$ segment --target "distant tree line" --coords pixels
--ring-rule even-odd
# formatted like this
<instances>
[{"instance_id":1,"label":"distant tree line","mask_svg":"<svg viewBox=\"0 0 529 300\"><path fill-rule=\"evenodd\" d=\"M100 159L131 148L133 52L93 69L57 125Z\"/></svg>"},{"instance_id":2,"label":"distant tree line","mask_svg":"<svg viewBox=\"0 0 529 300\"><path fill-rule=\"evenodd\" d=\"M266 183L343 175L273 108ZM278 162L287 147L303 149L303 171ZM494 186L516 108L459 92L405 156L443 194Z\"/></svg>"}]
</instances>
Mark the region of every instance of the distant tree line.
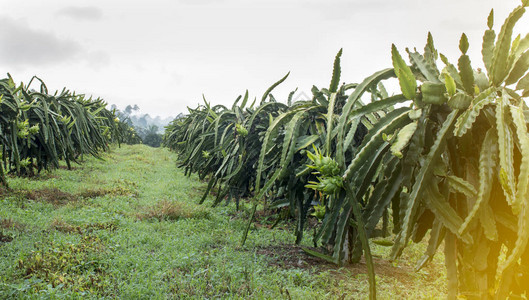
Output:
<instances>
[{"instance_id":1,"label":"distant tree line","mask_svg":"<svg viewBox=\"0 0 529 300\"><path fill-rule=\"evenodd\" d=\"M127 123L135 129L142 143L154 147L159 147L162 142L162 136L166 126L172 121L173 117L161 118L160 116L152 117L148 114L139 114L140 107L135 104L133 105L127 105L124 110L120 110L114 105L111 107L115 110L121 121Z\"/></svg>"}]
</instances>

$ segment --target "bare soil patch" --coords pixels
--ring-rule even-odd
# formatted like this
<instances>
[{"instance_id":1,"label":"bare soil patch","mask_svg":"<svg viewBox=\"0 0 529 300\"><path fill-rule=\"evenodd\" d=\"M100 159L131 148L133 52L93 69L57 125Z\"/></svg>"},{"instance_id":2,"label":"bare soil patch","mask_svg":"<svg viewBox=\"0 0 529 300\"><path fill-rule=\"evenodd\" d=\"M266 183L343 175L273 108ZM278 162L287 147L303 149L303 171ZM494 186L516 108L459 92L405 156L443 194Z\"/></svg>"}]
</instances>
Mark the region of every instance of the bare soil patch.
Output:
<instances>
[{"instance_id":1,"label":"bare soil patch","mask_svg":"<svg viewBox=\"0 0 529 300\"><path fill-rule=\"evenodd\" d=\"M26 198L36 201L40 201L53 204L55 206L65 205L69 203L78 201L80 199L77 195L61 191L57 188L44 188L26 192Z\"/></svg>"},{"instance_id":2,"label":"bare soil patch","mask_svg":"<svg viewBox=\"0 0 529 300\"><path fill-rule=\"evenodd\" d=\"M76 170L78 168L75 166L71 166L70 169L68 169L68 166L64 166L63 165L59 166L59 169L66 170Z\"/></svg>"},{"instance_id":3,"label":"bare soil patch","mask_svg":"<svg viewBox=\"0 0 529 300\"><path fill-rule=\"evenodd\" d=\"M315 267L321 271L336 268L336 265L330 263L322 259L309 255L304 251L303 251L301 246L286 244L282 244L278 245L272 245L265 247L257 247L257 254L266 256L270 258L269 265L284 269L300 268L301 269L311 269Z\"/></svg>"},{"instance_id":4,"label":"bare soil patch","mask_svg":"<svg viewBox=\"0 0 529 300\"><path fill-rule=\"evenodd\" d=\"M363 258L359 263L354 264L350 264L340 268L336 265L319 258L310 255L303 251L302 247L297 245L282 244L280 245L273 245L266 247L261 247L257 249L257 254L266 256L270 258L269 265L284 269L290 269L295 268L309 270L313 272L318 273L325 271L329 271L338 280L350 280L351 276L355 276L359 274L367 274L367 267ZM375 267L375 271L377 275L396 279L404 284L408 285L413 284L414 279L413 275L414 269L410 266L394 266L390 261L377 257L373 257ZM315 252L319 250L315 248L307 247Z\"/></svg>"}]
</instances>

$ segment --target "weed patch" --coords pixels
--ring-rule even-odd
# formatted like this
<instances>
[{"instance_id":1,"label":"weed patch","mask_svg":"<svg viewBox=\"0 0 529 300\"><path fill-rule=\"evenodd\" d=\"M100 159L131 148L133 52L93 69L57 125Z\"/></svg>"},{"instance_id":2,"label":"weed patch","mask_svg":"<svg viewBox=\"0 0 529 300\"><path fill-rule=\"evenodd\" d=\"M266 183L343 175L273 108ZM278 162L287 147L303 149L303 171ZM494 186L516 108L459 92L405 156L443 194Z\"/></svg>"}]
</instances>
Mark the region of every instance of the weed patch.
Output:
<instances>
[{"instance_id":1,"label":"weed patch","mask_svg":"<svg viewBox=\"0 0 529 300\"><path fill-rule=\"evenodd\" d=\"M4 187L0 187L0 197L4 197L9 194L9 191Z\"/></svg>"},{"instance_id":2,"label":"weed patch","mask_svg":"<svg viewBox=\"0 0 529 300\"><path fill-rule=\"evenodd\" d=\"M21 231L25 228L24 224L22 224L11 219L0 219L0 244L5 243L11 242L14 238L13 236L9 234L4 232L4 230L12 230Z\"/></svg>"},{"instance_id":3,"label":"weed patch","mask_svg":"<svg viewBox=\"0 0 529 300\"><path fill-rule=\"evenodd\" d=\"M130 196L137 197L139 193L135 190L120 186L116 186L118 187L109 188L105 188L91 189L85 190L79 193L79 196L85 198L93 198L102 197L107 195L114 196Z\"/></svg>"},{"instance_id":4,"label":"weed patch","mask_svg":"<svg viewBox=\"0 0 529 300\"><path fill-rule=\"evenodd\" d=\"M108 190L99 188L100 189L88 189L83 191L79 193L79 196L83 198L95 198L104 196L109 193Z\"/></svg>"},{"instance_id":5,"label":"weed patch","mask_svg":"<svg viewBox=\"0 0 529 300\"><path fill-rule=\"evenodd\" d=\"M87 189L79 193L79 196L83 198L91 198L102 197L107 195L112 196L127 196L138 197L139 193L138 191L138 187L136 183L128 180L120 179L115 182L116 184L115 186L107 188Z\"/></svg>"},{"instance_id":6,"label":"weed patch","mask_svg":"<svg viewBox=\"0 0 529 300\"><path fill-rule=\"evenodd\" d=\"M7 243L12 241L13 239L13 237L4 233L1 230L0 233L0 246L3 243Z\"/></svg>"},{"instance_id":7,"label":"weed patch","mask_svg":"<svg viewBox=\"0 0 529 300\"><path fill-rule=\"evenodd\" d=\"M136 161L137 161L147 164L152 165L156 164L153 161L141 155L136 155L130 158Z\"/></svg>"},{"instance_id":8,"label":"weed patch","mask_svg":"<svg viewBox=\"0 0 529 300\"><path fill-rule=\"evenodd\" d=\"M45 181L51 179L58 179L59 177L59 176L49 171L47 171L40 173L36 173L32 175L27 177L28 178L33 181Z\"/></svg>"},{"instance_id":9,"label":"weed patch","mask_svg":"<svg viewBox=\"0 0 529 300\"><path fill-rule=\"evenodd\" d=\"M37 292L48 289L48 284L54 288L61 287L67 288L77 292L88 292L100 295L108 295L113 287L113 278L107 273L108 264L102 260L108 252L104 245L97 237L89 235L84 235L79 243L61 243L57 244L52 242L47 245L37 244L37 249L31 252L28 256L23 258L18 261L18 268L22 271L21 276L25 279L40 279L38 280L33 280L32 291Z\"/></svg>"},{"instance_id":10,"label":"weed patch","mask_svg":"<svg viewBox=\"0 0 529 300\"><path fill-rule=\"evenodd\" d=\"M254 292L254 284L252 281L252 275L247 272L243 273L241 278L235 278L231 276L222 276L219 278L216 272L205 268L194 272L190 274L188 270L176 269L165 273L161 280L167 284L171 298L183 295L194 298L222 298L226 295L237 298L250 298ZM192 275L196 281L190 282L184 278Z\"/></svg>"},{"instance_id":11,"label":"weed patch","mask_svg":"<svg viewBox=\"0 0 529 300\"><path fill-rule=\"evenodd\" d=\"M209 218L209 212L205 208L201 207L192 207L181 202L162 200L151 206L145 209L145 212L138 213L136 216L139 220L147 220L151 219L166 220L177 220L181 218Z\"/></svg>"},{"instance_id":12,"label":"weed patch","mask_svg":"<svg viewBox=\"0 0 529 300\"><path fill-rule=\"evenodd\" d=\"M82 225L75 225L67 223L59 219L54 219L50 225L50 229L65 233L89 234L96 230L106 230L111 232L117 230L117 226L114 222L94 223Z\"/></svg>"},{"instance_id":13,"label":"weed patch","mask_svg":"<svg viewBox=\"0 0 529 300\"><path fill-rule=\"evenodd\" d=\"M19 231L23 230L25 226L24 224L18 222L11 219L0 219L0 229L8 229L6 230L13 229Z\"/></svg>"}]
</instances>

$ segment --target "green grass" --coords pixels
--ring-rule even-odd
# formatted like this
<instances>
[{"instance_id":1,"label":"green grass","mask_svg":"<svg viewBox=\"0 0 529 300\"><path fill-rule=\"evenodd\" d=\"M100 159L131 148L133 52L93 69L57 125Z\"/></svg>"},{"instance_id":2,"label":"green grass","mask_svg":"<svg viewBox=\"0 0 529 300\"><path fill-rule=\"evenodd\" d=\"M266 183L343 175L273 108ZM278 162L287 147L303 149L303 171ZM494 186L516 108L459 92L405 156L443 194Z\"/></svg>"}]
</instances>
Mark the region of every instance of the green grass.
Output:
<instances>
[{"instance_id":1,"label":"green grass","mask_svg":"<svg viewBox=\"0 0 529 300\"><path fill-rule=\"evenodd\" d=\"M245 247L239 247L240 238L251 206L243 202L240 213L235 210L234 205L211 208L206 205L196 206L206 185L195 176L185 177L175 164L176 156L165 149L137 145L118 148L103 155L103 160L89 158L72 171L62 169L33 178L9 178L9 184L15 191L0 196L0 298L103 298L148 299L199 298L315 299L328 298L365 299L368 295L367 277L364 263L339 269L309 257L293 244L294 237L291 225L282 223L275 229L268 229L275 219L262 217L260 223L253 226ZM445 276L442 258L437 256L431 264L420 272L412 272L414 264L422 255L426 245L412 245L398 263L391 263L385 260L390 249L373 244L378 279L379 299L409 298L445 298ZM307 231L303 245L311 246L311 233ZM28 199L28 191L32 191L34 200ZM60 195L67 200L55 201Z\"/></svg>"}]
</instances>

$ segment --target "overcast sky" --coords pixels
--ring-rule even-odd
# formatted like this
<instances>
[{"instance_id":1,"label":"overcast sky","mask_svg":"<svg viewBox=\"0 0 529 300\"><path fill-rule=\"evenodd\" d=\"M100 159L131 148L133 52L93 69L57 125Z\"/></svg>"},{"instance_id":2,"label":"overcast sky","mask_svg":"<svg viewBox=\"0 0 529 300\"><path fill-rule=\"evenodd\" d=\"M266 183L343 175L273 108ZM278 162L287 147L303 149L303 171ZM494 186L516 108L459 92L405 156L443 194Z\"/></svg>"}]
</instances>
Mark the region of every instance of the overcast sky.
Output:
<instances>
[{"instance_id":1,"label":"overcast sky","mask_svg":"<svg viewBox=\"0 0 529 300\"><path fill-rule=\"evenodd\" d=\"M390 48L394 42L402 53L406 47L423 49L428 31L432 32L437 48L455 63L459 55L458 41L464 31L470 39L470 56L474 67L481 66L481 43L487 16L492 7L495 11L495 28L498 32L507 14L519 4L519 0L351 0L284 0L276 1L246 0L152 0L146 1L122 0L26 0L12 1L0 0L0 73L11 73L17 82L26 82L34 75L39 75L53 91L65 87L78 92L104 98L108 102L122 108L129 104L138 104L142 112L166 117L187 111L186 106L196 107L202 100L202 93L211 103L228 105L248 88L252 97L260 98L265 89L289 71L292 75L273 93L278 100L285 99L290 91L299 86L298 97L303 93L310 95L310 86L326 87L329 83L335 54L342 46L342 82L358 82L375 71L391 66ZM529 34L529 12L514 30L518 33Z\"/></svg>"}]
</instances>

